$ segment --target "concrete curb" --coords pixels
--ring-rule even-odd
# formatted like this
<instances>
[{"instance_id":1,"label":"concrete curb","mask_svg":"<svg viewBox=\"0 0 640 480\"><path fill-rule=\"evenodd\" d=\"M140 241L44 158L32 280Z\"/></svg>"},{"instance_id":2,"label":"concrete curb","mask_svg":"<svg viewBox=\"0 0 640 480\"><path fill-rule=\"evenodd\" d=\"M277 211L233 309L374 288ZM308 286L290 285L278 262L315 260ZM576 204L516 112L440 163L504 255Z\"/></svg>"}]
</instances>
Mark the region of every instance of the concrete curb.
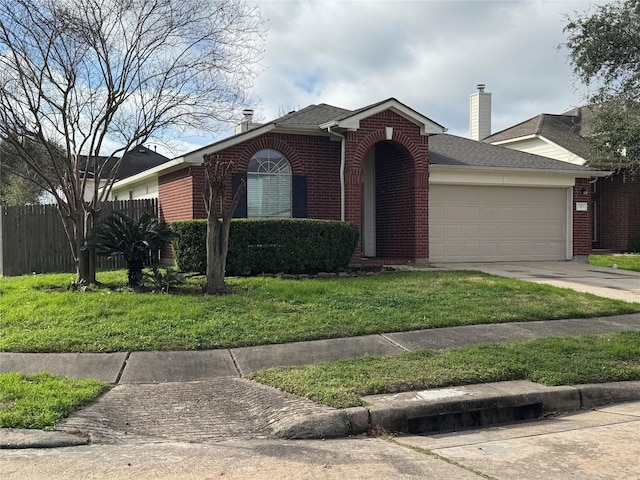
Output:
<instances>
[{"instance_id":1,"label":"concrete curb","mask_svg":"<svg viewBox=\"0 0 640 480\"><path fill-rule=\"evenodd\" d=\"M392 395L380 395L363 398L370 406L333 411L308 417L302 416L290 417L273 425L275 434L281 438L294 439L329 438L361 434L373 429L380 428L393 432L408 433L410 422L429 417L492 409L496 410L537 404L541 405L541 414L570 412L615 403L640 400L640 381L621 382L602 384L589 384L573 386L548 387L525 381L515 381L431 390L423 392L408 392Z\"/></svg>"},{"instance_id":2,"label":"concrete curb","mask_svg":"<svg viewBox=\"0 0 640 480\"><path fill-rule=\"evenodd\" d=\"M62 432L22 429L0 429L0 449L16 449L39 448L52 448L76 446L85 445L89 444L89 438Z\"/></svg>"},{"instance_id":3,"label":"concrete curb","mask_svg":"<svg viewBox=\"0 0 640 480\"><path fill-rule=\"evenodd\" d=\"M274 436L287 439L317 439L343 437L365 433L373 429L380 428L393 432L409 432L410 422L438 415L456 414L487 409L498 409L540 404L542 413L563 413L615 403L640 400L640 381L549 387L526 381L513 381L392 394L363 397L368 407L358 407L341 410L329 410L325 413L303 414L290 415L271 424ZM0 449L51 448L86 445L90 443L87 437L56 431L0 429Z\"/></svg>"}]
</instances>

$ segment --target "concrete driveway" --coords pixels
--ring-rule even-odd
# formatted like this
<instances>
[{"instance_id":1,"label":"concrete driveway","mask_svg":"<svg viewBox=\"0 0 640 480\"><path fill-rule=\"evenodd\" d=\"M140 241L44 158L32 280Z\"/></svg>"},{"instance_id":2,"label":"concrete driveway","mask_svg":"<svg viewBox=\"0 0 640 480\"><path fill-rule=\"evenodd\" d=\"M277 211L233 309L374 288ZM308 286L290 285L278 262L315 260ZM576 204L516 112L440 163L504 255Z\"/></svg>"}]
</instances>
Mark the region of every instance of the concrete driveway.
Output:
<instances>
[{"instance_id":1,"label":"concrete driveway","mask_svg":"<svg viewBox=\"0 0 640 480\"><path fill-rule=\"evenodd\" d=\"M565 288L570 288L577 291L590 293L600 296L632 302L640 302L640 272L594 266L586 263L574 262L548 261L546 262L507 262L485 263L453 263L435 264L431 266L457 270L474 270L496 275L513 278Z\"/></svg>"}]
</instances>

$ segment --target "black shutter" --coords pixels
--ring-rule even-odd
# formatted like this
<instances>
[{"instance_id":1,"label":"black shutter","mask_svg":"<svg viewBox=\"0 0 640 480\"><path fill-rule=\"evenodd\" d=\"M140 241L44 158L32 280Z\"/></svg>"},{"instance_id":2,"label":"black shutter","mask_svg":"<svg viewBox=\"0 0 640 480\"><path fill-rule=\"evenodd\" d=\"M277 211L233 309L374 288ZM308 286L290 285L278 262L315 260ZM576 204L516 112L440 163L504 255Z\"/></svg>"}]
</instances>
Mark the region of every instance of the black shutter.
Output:
<instances>
[{"instance_id":1,"label":"black shutter","mask_svg":"<svg viewBox=\"0 0 640 480\"><path fill-rule=\"evenodd\" d=\"M245 187L233 215L234 218L247 218L247 202L246 179L246 173L233 173L232 176L232 191L234 195L243 182L245 183Z\"/></svg>"},{"instance_id":2,"label":"black shutter","mask_svg":"<svg viewBox=\"0 0 640 480\"><path fill-rule=\"evenodd\" d=\"M307 176L294 176L292 178L292 218L307 218Z\"/></svg>"}]
</instances>

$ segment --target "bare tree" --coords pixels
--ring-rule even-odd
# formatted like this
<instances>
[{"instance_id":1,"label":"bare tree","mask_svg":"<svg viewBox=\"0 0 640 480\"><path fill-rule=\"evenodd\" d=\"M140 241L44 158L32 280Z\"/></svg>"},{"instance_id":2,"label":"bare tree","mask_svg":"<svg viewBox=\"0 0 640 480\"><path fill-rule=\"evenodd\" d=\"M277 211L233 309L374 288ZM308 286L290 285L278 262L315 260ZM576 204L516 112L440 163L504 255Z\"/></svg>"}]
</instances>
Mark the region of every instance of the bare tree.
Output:
<instances>
[{"instance_id":1,"label":"bare tree","mask_svg":"<svg viewBox=\"0 0 640 480\"><path fill-rule=\"evenodd\" d=\"M226 191L229 174L233 166L233 162L225 160L215 155L207 155L204 160L205 178L204 198L207 214L206 250L207 254L206 267L206 294L221 294L227 291L225 278L230 226L233 214L245 189L245 183L241 184L232 195L228 196Z\"/></svg>"},{"instance_id":2,"label":"bare tree","mask_svg":"<svg viewBox=\"0 0 640 480\"><path fill-rule=\"evenodd\" d=\"M113 163L104 160L121 158L127 150L153 137L176 136L188 129L215 131L223 121L232 120L250 101L247 95L261 51L257 45L265 31L259 11L240 0L0 0L0 139L10 145L35 175L38 183L54 197L60 211L77 265L77 283L95 282L95 272L89 252L84 248L85 240L115 180L120 161ZM47 168L43 168L42 158L35 159L24 146L35 141L44 149ZM63 155L50 145L61 145Z\"/></svg>"}]
</instances>

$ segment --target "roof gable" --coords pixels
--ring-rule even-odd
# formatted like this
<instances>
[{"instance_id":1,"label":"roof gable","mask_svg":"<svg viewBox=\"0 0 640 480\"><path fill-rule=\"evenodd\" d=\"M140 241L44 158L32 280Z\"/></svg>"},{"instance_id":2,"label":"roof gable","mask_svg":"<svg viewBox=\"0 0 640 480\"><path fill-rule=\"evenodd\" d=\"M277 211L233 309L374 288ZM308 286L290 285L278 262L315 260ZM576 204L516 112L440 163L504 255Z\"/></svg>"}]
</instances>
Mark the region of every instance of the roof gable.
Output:
<instances>
[{"instance_id":1,"label":"roof gable","mask_svg":"<svg viewBox=\"0 0 640 480\"><path fill-rule=\"evenodd\" d=\"M389 99L367 106L352 112L345 113L341 116L336 118L331 122L338 127L350 130L357 130L360 126L360 121L387 110L391 110L406 119L419 126L422 135L426 135L440 133L444 133L446 128L405 105L394 98Z\"/></svg>"},{"instance_id":2,"label":"roof gable","mask_svg":"<svg viewBox=\"0 0 640 480\"><path fill-rule=\"evenodd\" d=\"M587 107L578 107L561 114L542 114L496 133L482 140L487 143L503 144L529 137L537 136L546 140L586 160L592 156L590 142L587 138L591 116L591 110Z\"/></svg>"}]
</instances>

